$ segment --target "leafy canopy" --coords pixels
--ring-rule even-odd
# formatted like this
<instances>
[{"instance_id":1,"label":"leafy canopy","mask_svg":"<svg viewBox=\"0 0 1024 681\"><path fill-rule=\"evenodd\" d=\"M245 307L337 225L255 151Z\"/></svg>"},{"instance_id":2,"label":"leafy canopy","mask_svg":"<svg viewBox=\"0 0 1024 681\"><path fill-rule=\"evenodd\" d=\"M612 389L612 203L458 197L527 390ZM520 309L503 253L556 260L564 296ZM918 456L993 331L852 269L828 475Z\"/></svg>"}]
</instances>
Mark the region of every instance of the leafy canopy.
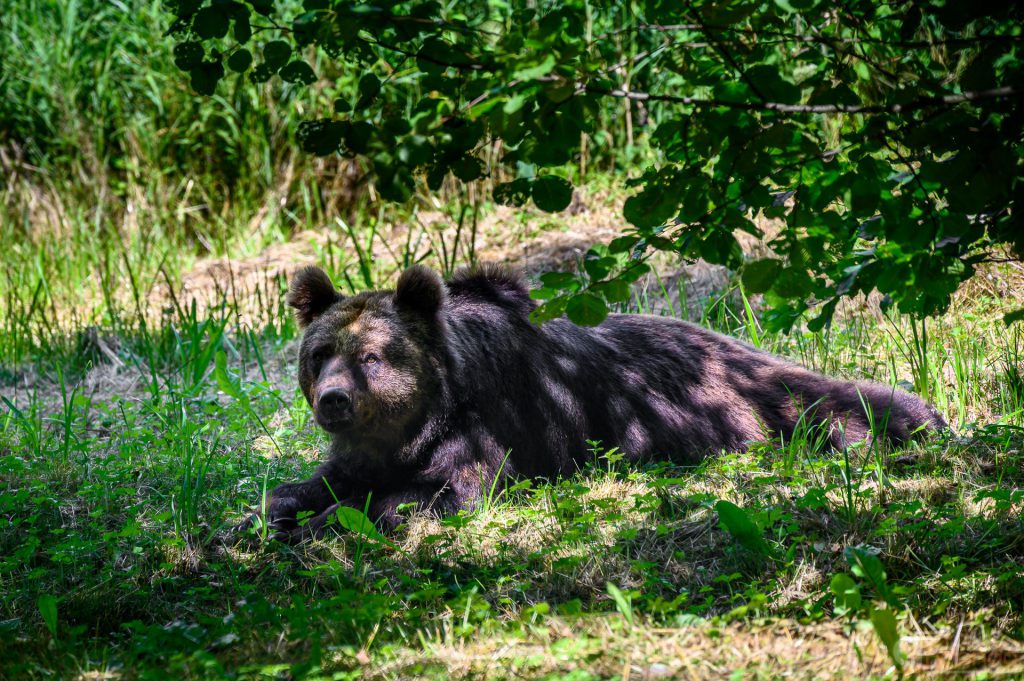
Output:
<instances>
[{"instance_id":1,"label":"leafy canopy","mask_svg":"<svg viewBox=\"0 0 1024 681\"><path fill-rule=\"evenodd\" d=\"M619 115L628 99L654 150L653 163L630 182L635 192L625 203L623 236L589 253L579 276L550 275L536 292L538 321L566 313L577 323L598 323L646 269L645 258L658 249L740 268L747 291L766 295L769 328L788 329L817 303L812 329L826 324L841 296L878 290L902 312L926 316L945 310L953 293L984 259L1024 253L1024 235L1016 204L1022 199L1024 10L1017 2L906 2L783 0L588 2L419 2L311 0L285 10L270 0L171 0L176 61L198 93L210 95L231 71L261 83L272 78L328 91L341 66L361 72L357 88L336 89L336 102L301 127L301 148L316 155L360 155L370 160L380 195L403 202L421 185L436 191L448 176L470 183L486 173L480 150L501 140L501 162L515 179L495 186L494 200L516 206L532 201L545 212L566 209L573 195L566 169L596 131L601 115ZM745 264L736 233L770 237L773 257ZM765 236L763 224L779 225Z\"/></svg>"}]
</instances>

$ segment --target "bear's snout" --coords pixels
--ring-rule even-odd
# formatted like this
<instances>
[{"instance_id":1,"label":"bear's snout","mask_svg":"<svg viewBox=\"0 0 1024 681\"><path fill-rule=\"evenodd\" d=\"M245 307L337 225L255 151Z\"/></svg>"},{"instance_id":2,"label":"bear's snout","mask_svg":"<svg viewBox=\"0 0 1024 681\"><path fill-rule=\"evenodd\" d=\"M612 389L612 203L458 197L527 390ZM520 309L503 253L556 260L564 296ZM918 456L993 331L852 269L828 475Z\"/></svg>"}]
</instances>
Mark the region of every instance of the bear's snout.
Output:
<instances>
[{"instance_id":1,"label":"bear's snout","mask_svg":"<svg viewBox=\"0 0 1024 681\"><path fill-rule=\"evenodd\" d=\"M354 413L351 396L343 388L333 387L327 389L319 396L316 414L319 422L326 430L333 430L351 423Z\"/></svg>"}]
</instances>

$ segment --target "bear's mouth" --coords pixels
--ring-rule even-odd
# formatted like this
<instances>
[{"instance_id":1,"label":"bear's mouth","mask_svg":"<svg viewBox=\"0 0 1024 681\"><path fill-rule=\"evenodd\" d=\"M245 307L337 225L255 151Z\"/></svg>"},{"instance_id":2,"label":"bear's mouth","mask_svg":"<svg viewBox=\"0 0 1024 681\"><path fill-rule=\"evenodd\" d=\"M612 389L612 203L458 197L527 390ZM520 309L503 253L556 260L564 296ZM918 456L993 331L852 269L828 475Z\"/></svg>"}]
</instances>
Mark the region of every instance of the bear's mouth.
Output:
<instances>
[{"instance_id":1,"label":"bear's mouth","mask_svg":"<svg viewBox=\"0 0 1024 681\"><path fill-rule=\"evenodd\" d=\"M341 415L333 415L329 417L319 413L316 416L316 421L321 428L330 433L335 434L347 432L353 428L355 421L353 414Z\"/></svg>"}]
</instances>

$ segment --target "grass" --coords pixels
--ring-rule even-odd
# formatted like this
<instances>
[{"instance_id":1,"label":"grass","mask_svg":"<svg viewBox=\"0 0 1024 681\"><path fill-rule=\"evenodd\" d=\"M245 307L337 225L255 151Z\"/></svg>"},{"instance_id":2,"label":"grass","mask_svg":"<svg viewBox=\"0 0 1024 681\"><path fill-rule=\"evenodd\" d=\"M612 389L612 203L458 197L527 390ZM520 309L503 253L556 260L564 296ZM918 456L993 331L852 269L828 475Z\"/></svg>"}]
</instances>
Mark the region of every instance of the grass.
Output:
<instances>
[{"instance_id":1,"label":"grass","mask_svg":"<svg viewBox=\"0 0 1024 681\"><path fill-rule=\"evenodd\" d=\"M160 319L121 318L55 353L36 350L26 362L5 365L0 414L0 589L0 658L7 677L356 678L663 677L718 678L740 670L752 677L885 676L942 671L1023 673L1024 498L1018 331L1000 326L1000 299L967 292L954 313L930 325L927 361L937 402L958 429L958 436L891 452L876 446L820 455L811 427L786 442L764 443L743 454L724 453L695 468L630 467L595 442L593 463L570 480L524 482L509 490L491 490L484 508L442 520L412 515L405 529L389 540L339 526L337 537L293 548L274 543L234 542L228 532L269 486L310 474L324 445L293 378L297 330L282 312L275 288L260 297L268 325L246 326L237 310L254 301L225 299L205 313L183 301ZM851 377L914 380L901 320L878 317L871 308L853 309L829 333L776 337L759 330L752 301L726 295L705 305L702 322L824 370Z\"/></svg>"}]
</instances>

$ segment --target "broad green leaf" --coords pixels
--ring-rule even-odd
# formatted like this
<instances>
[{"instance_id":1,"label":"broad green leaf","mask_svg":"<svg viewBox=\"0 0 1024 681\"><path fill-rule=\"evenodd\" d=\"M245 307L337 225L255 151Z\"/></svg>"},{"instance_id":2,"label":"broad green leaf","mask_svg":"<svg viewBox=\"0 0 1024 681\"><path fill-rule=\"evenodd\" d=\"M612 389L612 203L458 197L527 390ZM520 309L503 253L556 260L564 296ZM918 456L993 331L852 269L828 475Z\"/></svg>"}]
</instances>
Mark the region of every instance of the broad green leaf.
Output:
<instances>
[{"instance_id":1,"label":"broad green leaf","mask_svg":"<svg viewBox=\"0 0 1024 681\"><path fill-rule=\"evenodd\" d=\"M45 625L51 636L55 638L57 634L58 618L57 598L50 594L43 594L37 600L37 607L43 620Z\"/></svg>"},{"instance_id":2,"label":"broad green leaf","mask_svg":"<svg viewBox=\"0 0 1024 681\"><path fill-rule=\"evenodd\" d=\"M175 64L179 69L187 71L199 66L203 60L205 52L200 42L186 41L175 45L173 49L174 60Z\"/></svg>"},{"instance_id":3,"label":"broad green leaf","mask_svg":"<svg viewBox=\"0 0 1024 681\"><path fill-rule=\"evenodd\" d=\"M830 590L834 596L836 612L841 615L849 613L854 613L858 611L861 605L862 601L859 588L855 581L846 573L839 573L834 575L830 583Z\"/></svg>"},{"instance_id":4,"label":"broad green leaf","mask_svg":"<svg viewBox=\"0 0 1024 681\"><path fill-rule=\"evenodd\" d=\"M730 534L745 548L750 551L766 557L772 557L773 551L764 539L761 531L749 516L746 511L733 503L725 500L720 500L715 505L715 510L720 520Z\"/></svg>"},{"instance_id":5,"label":"broad green leaf","mask_svg":"<svg viewBox=\"0 0 1024 681\"><path fill-rule=\"evenodd\" d=\"M378 542L390 545L389 540L381 534L372 521L361 511L355 508L346 506L339 506L335 512L335 517L339 525L345 529L355 534L360 535Z\"/></svg>"},{"instance_id":6,"label":"broad green leaf","mask_svg":"<svg viewBox=\"0 0 1024 681\"><path fill-rule=\"evenodd\" d=\"M678 196L673 196L674 190L649 187L642 192L626 199L623 209L623 215L627 221L641 230L656 227L666 223L675 216L679 205Z\"/></svg>"},{"instance_id":7,"label":"broad green leaf","mask_svg":"<svg viewBox=\"0 0 1024 681\"><path fill-rule=\"evenodd\" d=\"M302 149L308 153L312 153L319 156L324 156L337 152L340 146L342 138L347 128L343 123L326 119L305 121L299 125L296 136Z\"/></svg>"},{"instance_id":8,"label":"broad green leaf","mask_svg":"<svg viewBox=\"0 0 1024 681\"><path fill-rule=\"evenodd\" d=\"M224 8L217 6L209 6L201 9L194 15L193 24L193 28L197 35L202 39L224 38L227 34L229 29L229 19Z\"/></svg>"},{"instance_id":9,"label":"broad green leaf","mask_svg":"<svg viewBox=\"0 0 1024 681\"><path fill-rule=\"evenodd\" d=\"M252 31L249 13L246 9L236 13L234 17L234 36L236 41L240 44L245 44L252 38Z\"/></svg>"},{"instance_id":10,"label":"broad green leaf","mask_svg":"<svg viewBox=\"0 0 1024 681\"><path fill-rule=\"evenodd\" d=\"M513 78L520 81L525 81L532 80L547 75L554 67L556 63L554 55L548 52L539 63L531 66L521 68L513 74Z\"/></svg>"},{"instance_id":11,"label":"broad green leaf","mask_svg":"<svg viewBox=\"0 0 1024 681\"><path fill-rule=\"evenodd\" d=\"M567 298L563 296L559 296L544 303L535 308L530 314L530 320L535 324L540 324L560 317L566 312L567 304Z\"/></svg>"},{"instance_id":12,"label":"broad green leaf","mask_svg":"<svg viewBox=\"0 0 1024 681\"><path fill-rule=\"evenodd\" d=\"M767 101L777 102L787 104L793 104L800 101L800 88L784 79L779 72L779 67L774 65L757 65L745 71L746 78L757 88L757 92L763 95Z\"/></svg>"},{"instance_id":13,"label":"broad green leaf","mask_svg":"<svg viewBox=\"0 0 1024 681\"><path fill-rule=\"evenodd\" d=\"M190 71L190 81L193 88L199 95L212 96L215 92L217 84L224 75L224 69L222 64L218 61L204 61Z\"/></svg>"},{"instance_id":14,"label":"broad green leaf","mask_svg":"<svg viewBox=\"0 0 1024 681\"><path fill-rule=\"evenodd\" d=\"M544 287L555 289L568 289L578 287L579 283L575 275L567 272L553 272L541 275L540 280Z\"/></svg>"},{"instance_id":15,"label":"broad green leaf","mask_svg":"<svg viewBox=\"0 0 1024 681\"><path fill-rule=\"evenodd\" d=\"M369 123L365 121L358 121L346 127L344 132L343 139L348 149L355 153L367 153L372 138L374 134L374 127Z\"/></svg>"},{"instance_id":16,"label":"broad green leaf","mask_svg":"<svg viewBox=\"0 0 1024 681\"><path fill-rule=\"evenodd\" d=\"M374 73L367 73L360 78L358 84L358 89L361 97L368 100L372 99L380 93L381 89L381 82Z\"/></svg>"},{"instance_id":17,"label":"broad green leaf","mask_svg":"<svg viewBox=\"0 0 1024 681\"><path fill-rule=\"evenodd\" d=\"M571 203L573 190L572 185L564 179L556 176L545 176L537 179L533 182L531 194L534 202L541 210L548 212L558 212L565 209Z\"/></svg>"},{"instance_id":18,"label":"broad green leaf","mask_svg":"<svg viewBox=\"0 0 1024 681\"><path fill-rule=\"evenodd\" d=\"M309 85L316 81L316 76L312 68L304 61L300 60L296 60L289 63L280 70L279 74L283 80L288 82Z\"/></svg>"},{"instance_id":19,"label":"broad green leaf","mask_svg":"<svg viewBox=\"0 0 1024 681\"><path fill-rule=\"evenodd\" d=\"M597 286L596 288L607 301L611 303L623 303L629 301L631 294L631 290L628 282L622 279L613 279Z\"/></svg>"},{"instance_id":20,"label":"broad green leaf","mask_svg":"<svg viewBox=\"0 0 1024 681\"><path fill-rule=\"evenodd\" d=\"M637 246L639 239L634 236L621 236L615 238L609 245L609 252L613 254L622 253L627 253L631 251Z\"/></svg>"},{"instance_id":21,"label":"broad green leaf","mask_svg":"<svg viewBox=\"0 0 1024 681\"><path fill-rule=\"evenodd\" d=\"M616 585L611 582L607 582L606 586L606 590L616 604L616 608L630 626L634 626L634 614L632 606L631 599L624 594Z\"/></svg>"},{"instance_id":22,"label":"broad green leaf","mask_svg":"<svg viewBox=\"0 0 1024 681\"><path fill-rule=\"evenodd\" d=\"M282 40L276 40L267 43L263 49L263 53L264 63L268 69L276 71L286 64L292 53L292 49L290 44Z\"/></svg>"},{"instance_id":23,"label":"broad green leaf","mask_svg":"<svg viewBox=\"0 0 1024 681\"><path fill-rule=\"evenodd\" d=\"M451 170L453 175L464 182L470 182L479 178L483 175L484 169L483 163L478 159L472 156L463 156L452 163Z\"/></svg>"},{"instance_id":24,"label":"broad green leaf","mask_svg":"<svg viewBox=\"0 0 1024 681\"><path fill-rule=\"evenodd\" d=\"M531 193L531 188L530 181L526 179L518 179L511 182L503 183L495 185L493 192L494 202L504 205L516 207L521 207L529 200Z\"/></svg>"},{"instance_id":25,"label":"broad green leaf","mask_svg":"<svg viewBox=\"0 0 1024 681\"><path fill-rule=\"evenodd\" d=\"M774 259L764 259L745 264L742 273L742 282L747 291L755 294L768 292L781 270L782 264L780 260Z\"/></svg>"},{"instance_id":26,"label":"broad green leaf","mask_svg":"<svg viewBox=\"0 0 1024 681\"><path fill-rule=\"evenodd\" d=\"M899 648L900 638L896 617L890 609L873 609L870 616L873 628L885 647L893 663L898 669L902 669L903 655Z\"/></svg>"},{"instance_id":27,"label":"broad green leaf","mask_svg":"<svg viewBox=\"0 0 1024 681\"><path fill-rule=\"evenodd\" d=\"M608 316L608 309L605 301L592 293L584 292L570 297L566 305L566 313L570 320L581 326L597 326Z\"/></svg>"},{"instance_id":28,"label":"broad green leaf","mask_svg":"<svg viewBox=\"0 0 1024 681\"><path fill-rule=\"evenodd\" d=\"M222 350L218 350L214 356L214 376L219 388L226 394L235 399L242 399L245 397L242 391L237 378L232 376L227 367L227 358L226 353Z\"/></svg>"},{"instance_id":29,"label":"broad green leaf","mask_svg":"<svg viewBox=\"0 0 1024 681\"><path fill-rule=\"evenodd\" d=\"M894 607L898 604L895 597L891 591L887 582L887 576L883 565L876 555L860 547L849 547L843 552L854 574L869 583L878 596Z\"/></svg>"},{"instance_id":30,"label":"broad green leaf","mask_svg":"<svg viewBox=\"0 0 1024 681\"><path fill-rule=\"evenodd\" d=\"M233 71L240 73L246 71L252 65L253 59L252 54L247 49L241 48L231 54L227 61L228 67Z\"/></svg>"}]
</instances>

